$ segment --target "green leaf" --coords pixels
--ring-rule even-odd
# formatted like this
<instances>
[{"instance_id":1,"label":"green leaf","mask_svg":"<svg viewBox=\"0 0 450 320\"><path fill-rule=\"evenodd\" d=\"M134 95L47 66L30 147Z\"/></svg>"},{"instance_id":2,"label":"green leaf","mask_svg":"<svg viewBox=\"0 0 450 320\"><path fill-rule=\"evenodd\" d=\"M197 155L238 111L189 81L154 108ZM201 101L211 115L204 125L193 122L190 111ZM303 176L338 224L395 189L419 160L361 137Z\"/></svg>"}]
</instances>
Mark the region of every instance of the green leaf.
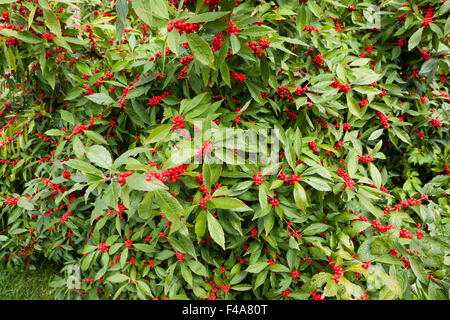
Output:
<instances>
[{"instance_id":1,"label":"green leaf","mask_svg":"<svg viewBox=\"0 0 450 320\"><path fill-rule=\"evenodd\" d=\"M178 228L181 222L181 218L183 213L183 208L176 198L167 191L163 190L155 190L155 199L161 210L167 217L170 222L173 223L175 228Z\"/></svg>"},{"instance_id":2,"label":"green leaf","mask_svg":"<svg viewBox=\"0 0 450 320\"><path fill-rule=\"evenodd\" d=\"M25 197L20 197L20 198L17 203L18 206L24 209L29 210L34 210L34 207L30 200Z\"/></svg>"},{"instance_id":3,"label":"green leaf","mask_svg":"<svg viewBox=\"0 0 450 320\"><path fill-rule=\"evenodd\" d=\"M210 235L215 242L225 250L225 240L223 228L217 219L213 217L211 213L207 212L207 218L208 228Z\"/></svg>"},{"instance_id":4,"label":"green leaf","mask_svg":"<svg viewBox=\"0 0 450 320\"><path fill-rule=\"evenodd\" d=\"M89 160L98 166L106 169L110 169L112 166L112 160L111 156L109 152L105 147L99 145L95 145L86 148L86 155Z\"/></svg>"},{"instance_id":5,"label":"green leaf","mask_svg":"<svg viewBox=\"0 0 450 320\"><path fill-rule=\"evenodd\" d=\"M89 268L93 261L94 257L96 257L97 252L92 252L88 254L88 256L83 259L83 261L81 265L81 270L83 271L85 271Z\"/></svg>"},{"instance_id":6,"label":"green leaf","mask_svg":"<svg viewBox=\"0 0 450 320\"><path fill-rule=\"evenodd\" d=\"M204 161L202 167L203 184L204 184L208 192L211 192L211 187L212 181L211 183L212 177L211 167L210 164L206 161Z\"/></svg>"},{"instance_id":7,"label":"green leaf","mask_svg":"<svg viewBox=\"0 0 450 320\"><path fill-rule=\"evenodd\" d=\"M347 105L349 110L351 114L355 115L357 118L361 119L360 107L358 105L354 99L351 95L347 94Z\"/></svg>"},{"instance_id":8,"label":"green leaf","mask_svg":"<svg viewBox=\"0 0 450 320\"><path fill-rule=\"evenodd\" d=\"M20 32L20 33L14 30L8 29L2 29L1 31L0 29L0 34L9 37L15 37L18 39L27 43L33 44L37 44L43 41L32 34L28 32Z\"/></svg>"},{"instance_id":9,"label":"green leaf","mask_svg":"<svg viewBox=\"0 0 450 320\"><path fill-rule=\"evenodd\" d=\"M247 206L245 203L238 199L229 197L217 197L219 198L214 198L206 202L206 206L211 209L213 208L226 209L238 211L253 211L253 209Z\"/></svg>"},{"instance_id":10,"label":"green leaf","mask_svg":"<svg viewBox=\"0 0 450 320\"><path fill-rule=\"evenodd\" d=\"M241 47L240 42L236 35L235 34L231 34L230 38L232 50L232 54L234 55L234 54L238 53Z\"/></svg>"},{"instance_id":11,"label":"green leaf","mask_svg":"<svg viewBox=\"0 0 450 320\"><path fill-rule=\"evenodd\" d=\"M120 190L120 186L117 182L113 182L109 184L109 185L105 190L104 194L102 198L105 204L110 206L111 207L116 207L118 201Z\"/></svg>"},{"instance_id":12,"label":"green leaf","mask_svg":"<svg viewBox=\"0 0 450 320\"><path fill-rule=\"evenodd\" d=\"M376 73L376 72L371 69L367 68L354 68L356 69L351 69L351 70L348 77L352 85L369 85L374 82L379 80L381 78L381 74Z\"/></svg>"},{"instance_id":13,"label":"green leaf","mask_svg":"<svg viewBox=\"0 0 450 320\"><path fill-rule=\"evenodd\" d=\"M303 187L297 181L294 185L294 199L297 206L299 208L304 212L306 212L306 208L308 207L308 199L305 191Z\"/></svg>"},{"instance_id":14,"label":"green leaf","mask_svg":"<svg viewBox=\"0 0 450 320\"><path fill-rule=\"evenodd\" d=\"M193 16L186 21L189 23L191 23L208 22L216 20L229 14L231 12L227 11L221 11L216 12L207 12Z\"/></svg>"},{"instance_id":15,"label":"green leaf","mask_svg":"<svg viewBox=\"0 0 450 320\"><path fill-rule=\"evenodd\" d=\"M306 177L302 180L311 186L315 189L321 191L331 191L331 189L328 183L324 180L319 178L311 177Z\"/></svg>"},{"instance_id":16,"label":"green leaf","mask_svg":"<svg viewBox=\"0 0 450 320\"><path fill-rule=\"evenodd\" d=\"M382 182L382 178L380 173L376 166L372 163L368 163L371 177L376 187L378 188L380 187Z\"/></svg>"},{"instance_id":17,"label":"green leaf","mask_svg":"<svg viewBox=\"0 0 450 320\"><path fill-rule=\"evenodd\" d=\"M140 243L136 243L132 245L134 246L133 247L140 251L147 253L154 253L158 252L158 250L154 248L150 245Z\"/></svg>"},{"instance_id":18,"label":"green leaf","mask_svg":"<svg viewBox=\"0 0 450 320\"><path fill-rule=\"evenodd\" d=\"M289 268L281 264L277 263L268 267L268 270L278 273L287 272L285 273L290 272Z\"/></svg>"},{"instance_id":19,"label":"green leaf","mask_svg":"<svg viewBox=\"0 0 450 320\"><path fill-rule=\"evenodd\" d=\"M115 6L118 18L125 24L126 22L126 18L128 14L128 1L126 0L116 0L116 6Z\"/></svg>"},{"instance_id":20,"label":"green leaf","mask_svg":"<svg viewBox=\"0 0 450 320\"><path fill-rule=\"evenodd\" d=\"M95 103L101 105L107 105L115 103L115 102L109 95L102 93L93 93L95 94L87 95L86 98Z\"/></svg>"},{"instance_id":21,"label":"green leaf","mask_svg":"<svg viewBox=\"0 0 450 320\"><path fill-rule=\"evenodd\" d=\"M47 26L52 33L58 35L56 36L61 37L62 36L61 31L61 27L57 17L51 10L44 9L43 12L43 14L44 20Z\"/></svg>"},{"instance_id":22,"label":"green leaf","mask_svg":"<svg viewBox=\"0 0 450 320\"><path fill-rule=\"evenodd\" d=\"M167 34L167 44L170 49L178 56L179 54L180 36L179 32L175 29L172 30L172 31Z\"/></svg>"},{"instance_id":23,"label":"green leaf","mask_svg":"<svg viewBox=\"0 0 450 320\"><path fill-rule=\"evenodd\" d=\"M197 216L196 219L195 228L195 232L197 236L198 240L199 239L204 235L206 231L207 221L206 217L206 213L205 211L201 211Z\"/></svg>"},{"instance_id":24,"label":"green leaf","mask_svg":"<svg viewBox=\"0 0 450 320\"><path fill-rule=\"evenodd\" d=\"M184 280L191 286L194 284L192 282L193 280L192 272L183 264L180 264L181 274Z\"/></svg>"},{"instance_id":25,"label":"green leaf","mask_svg":"<svg viewBox=\"0 0 450 320\"><path fill-rule=\"evenodd\" d=\"M163 183L156 179L154 179L150 181L145 180L147 179L145 175L143 174L139 174L135 173L130 176L126 178L126 185L132 189L134 190L145 191L153 191L161 189L169 189Z\"/></svg>"},{"instance_id":26,"label":"green leaf","mask_svg":"<svg viewBox=\"0 0 450 320\"><path fill-rule=\"evenodd\" d=\"M188 44L193 53L194 57L202 64L207 66L215 70L214 61L214 55L210 47L207 42L196 33L192 33L187 35Z\"/></svg>"},{"instance_id":27,"label":"green leaf","mask_svg":"<svg viewBox=\"0 0 450 320\"><path fill-rule=\"evenodd\" d=\"M164 124L159 126L154 129L146 140L145 143L148 144L158 142L164 139L168 136L171 131L172 125L168 124Z\"/></svg>"},{"instance_id":28,"label":"green leaf","mask_svg":"<svg viewBox=\"0 0 450 320\"><path fill-rule=\"evenodd\" d=\"M132 6L137 16L144 22L148 25L150 26L153 24L152 17L152 9L151 0L132 0Z\"/></svg>"},{"instance_id":29,"label":"green leaf","mask_svg":"<svg viewBox=\"0 0 450 320\"><path fill-rule=\"evenodd\" d=\"M190 260L187 262L190 269L196 274L201 276L208 277L209 275L206 267L201 263L197 261L193 260Z\"/></svg>"},{"instance_id":30,"label":"green leaf","mask_svg":"<svg viewBox=\"0 0 450 320\"><path fill-rule=\"evenodd\" d=\"M368 210L378 218L380 218L384 216L384 214L382 210L375 206L364 196L358 193L357 194L357 195L360 201L367 210Z\"/></svg>"},{"instance_id":31,"label":"green leaf","mask_svg":"<svg viewBox=\"0 0 450 320\"><path fill-rule=\"evenodd\" d=\"M162 19L167 20L169 19L168 6L168 4L166 0L151 0L150 2L152 7L153 15L158 18Z\"/></svg>"},{"instance_id":32,"label":"green leaf","mask_svg":"<svg viewBox=\"0 0 450 320\"><path fill-rule=\"evenodd\" d=\"M264 269L268 267L268 263L266 262L257 262L249 265L245 271L251 273L259 273L264 270Z\"/></svg>"},{"instance_id":33,"label":"green leaf","mask_svg":"<svg viewBox=\"0 0 450 320\"><path fill-rule=\"evenodd\" d=\"M138 147L127 151L119 156L119 157L115 159L113 164L113 168L118 168L122 165L126 163L129 158L136 155L144 152L149 150L148 148L142 147Z\"/></svg>"},{"instance_id":34,"label":"green leaf","mask_svg":"<svg viewBox=\"0 0 450 320\"><path fill-rule=\"evenodd\" d=\"M230 72L228 66L226 62L223 62L219 67L222 78L224 81L228 86L228 87L232 88L230 77Z\"/></svg>"},{"instance_id":35,"label":"green leaf","mask_svg":"<svg viewBox=\"0 0 450 320\"><path fill-rule=\"evenodd\" d=\"M356 152L353 148L349 153L346 160L347 170L350 177L353 177L355 174L357 170L358 164L358 157Z\"/></svg>"},{"instance_id":36,"label":"green leaf","mask_svg":"<svg viewBox=\"0 0 450 320\"><path fill-rule=\"evenodd\" d=\"M371 59L369 58L358 58L354 60L349 64L349 66L354 67L359 66L363 66L369 63Z\"/></svg>"},{"instance_id":37,"label":"green leaf","mask_svg":"<svg viewBox=\"0 0 450 320\"><path fill-rule=\"evenodd\" d=\"M414 34L409 38L408 43L408 51L410 51L417 46L420 42L422 37L423 27L422 27L415 31Z\"/></svg>"},{"instance_id":38,"label":"green leaf","mask_svg":"<svg viewBox=\"0 0 450 320\"><path fill-rule=\"evenodd\" d=\"M129 279L129 277L123 274L118 273L113 275L112 275L106 278L106 282L107 281L114 283L119 283L130 280Z\"/></svg>"},{"instance_id":39,"label":"green leaf","mask_svg":"<svg viewBox=\"0 0 450 320\"><path fill-rule=\"evenodd\" d=\"M50 129L45 132L45 135L52 136L64 136L65 134L65 132L61 130L57 129Z\"/></svg>"},{"instance_id":40,"label":"green leaf","mask_svg":"<svg viewBox=\"0 0 450 320\"><path fill-rule=\"evenodd\" d=\"M374 255L382 255L388 253L392 248L392 243L390 243L386 240L380 237L376 237L371 244L371 249L370 253Z\"/></svg>"},{"instance_id":41,"label":"green leaf","mask_svg":"<svg viewBox=\"0 0 450 320\"><path fill-rule=\"evenodd\" d=\"M146 282L142 280L137 280L136 283L137 287L148 296L150 297L154 297L151 291L150 287Z\"/></svg>"},{"instance_id":42,"label":"green leaf","mask_svg":"<svg viewBox=\"0 0 450 320\"><path fill-rule=\"evenodd\" d=\"M108 144L107 142L102 135L95 131L87 130L83 133L89 138L95 142L101 144Z\"/></svg>"},{"instance_id":43,"label":"green leaf","mask_svg":"<svg viewBox=\"0 0 450 320\"><path fill-rule=\"evenodd\" d=\"M368 141L375 140L380 137L383 133L383 129L379 129L372 132L373 133L369 136L368 140L370 140Z\"/></svg>"},{"instance_id":44,"label":"green leaf","mask_svg":"<svg viewBox=\"0 0 450 320\"><path fill-rule=\"evenodd\" d=\"M60 110L61 118L66 121L72 124L75 124L74 117L74 116L71 112L64 110Z\"/></svg>"},{"instance_id":45,"label":"green leaf","mask_svg":"<svg viewBox=\"0 0 450 320\"><path fill-rule=\"evenodd\" d=\"M91 173L101 175L103 175L102 171L101 171L92 165L88 163L81 160L76 159L72 159L65 163L70 167L81 171L84 173Z\"/></svg>"},{"instance_id":46,"label":"green leaf","mask_svg":"<svg viewBox=\"0 0 450 320\"><path fill-rule=\"evenodd\" d=\"M381 93L381 91L371 86L357 86L359 87L355 87L354 90L362 94L377 94Z\"/></svg>"},{"instance_id":47,"label":"green leaf","mask_svg":"<svg viewBox=\"0 0 450 320\"><path fill-rule=\"evenodd\" d=\"M392 127L392 129L397 137L401 139L403 141L408 144L411 144L411 140L409 136L406 133L406 132L396 127Z\"/></svg>"},{"instance_id":48,"label":"green leaf","mask_svg":"<svg viewBox=\"0 0 450 320\"><path fill-rule=\"evenodd\" d=\"M304 229L302 232L303 235L312 235L321 233L325 231L330 228L330 226L326 224L322 223L313 223Z\"/></svg>"}]
</instances>

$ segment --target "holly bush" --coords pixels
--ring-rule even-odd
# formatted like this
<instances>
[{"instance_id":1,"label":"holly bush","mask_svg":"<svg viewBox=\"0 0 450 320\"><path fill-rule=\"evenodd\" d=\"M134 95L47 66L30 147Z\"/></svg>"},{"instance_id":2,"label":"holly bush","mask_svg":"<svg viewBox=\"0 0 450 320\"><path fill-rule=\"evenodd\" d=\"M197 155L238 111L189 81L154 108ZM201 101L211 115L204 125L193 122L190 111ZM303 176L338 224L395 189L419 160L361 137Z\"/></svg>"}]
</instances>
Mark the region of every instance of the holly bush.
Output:
<instances>
[{"instance_id":1,"label":"holly bush","mask_svg":"<svg viewBox=\"0 0 450 320\"><path fill-rule=\"evenodd\" d=\"M19 263L31 266L41 256L61 266L61 277L51 285L57 288L57 298L126 299L449 299L449 212L448 121L450 97L448 93L450 1L296 0L263 1L259 0L59 0L0 0L1 82L1 111L0 259L10 269ZM254 132L270 146L266 150L244 134Z\"/></svg>"}]
</instances>

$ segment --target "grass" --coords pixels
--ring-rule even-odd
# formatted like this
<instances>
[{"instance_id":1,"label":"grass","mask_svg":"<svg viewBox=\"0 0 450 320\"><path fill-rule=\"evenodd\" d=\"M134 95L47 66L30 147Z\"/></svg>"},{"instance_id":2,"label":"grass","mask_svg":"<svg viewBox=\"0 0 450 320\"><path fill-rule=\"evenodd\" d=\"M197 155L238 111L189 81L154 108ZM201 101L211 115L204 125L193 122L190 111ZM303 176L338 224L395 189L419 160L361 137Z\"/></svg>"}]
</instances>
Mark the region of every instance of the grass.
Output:
<instances>
[{"instance_id":1,"label":"grass","mask_svg":"<svg viewBox=\"0 0 450 320\"><path fill-rule=\"evenodd\" d=\"M49 286L50 283L55 275L58 274L59 270L56 266L47 261L43 261L35 264L36 269L31 271L31 268L18 268L14 269L14 274L8 271L4 263L0 263L0 300L54 300L54 289Z\"/></svg>"}]
</instances>

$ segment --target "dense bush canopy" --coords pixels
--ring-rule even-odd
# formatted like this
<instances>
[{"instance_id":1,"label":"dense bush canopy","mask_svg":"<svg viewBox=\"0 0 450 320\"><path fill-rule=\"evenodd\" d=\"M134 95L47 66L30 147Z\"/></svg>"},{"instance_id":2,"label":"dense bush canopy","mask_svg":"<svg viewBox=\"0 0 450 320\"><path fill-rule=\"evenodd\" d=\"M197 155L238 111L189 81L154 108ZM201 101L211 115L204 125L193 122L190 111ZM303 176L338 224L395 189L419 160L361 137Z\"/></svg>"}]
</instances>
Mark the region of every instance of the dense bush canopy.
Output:
<instances>
[{"instance_id":1,"label":"dense bush canopy","mask_svg":"<svg viewBox=\"0 0 450 320\"><path fill-rule=\"evenodd\" d=\"M63 277L54 283L59 298L192 299L449 299L448 267L450 263L448 135L450 1L296 0L130 0L70 0L52 1L0 0L1 87L0 92L0 204L0 259L10 268L18 264L32 264L39 255L61 264ZM280 141L275 159L263 151L255 162L248 157L261 151L253 142L240 138L230 147L210 132L234 128L261 132L268 142ZM244 159L236 165L234 156Z\"/></svg>"}]
</instances>

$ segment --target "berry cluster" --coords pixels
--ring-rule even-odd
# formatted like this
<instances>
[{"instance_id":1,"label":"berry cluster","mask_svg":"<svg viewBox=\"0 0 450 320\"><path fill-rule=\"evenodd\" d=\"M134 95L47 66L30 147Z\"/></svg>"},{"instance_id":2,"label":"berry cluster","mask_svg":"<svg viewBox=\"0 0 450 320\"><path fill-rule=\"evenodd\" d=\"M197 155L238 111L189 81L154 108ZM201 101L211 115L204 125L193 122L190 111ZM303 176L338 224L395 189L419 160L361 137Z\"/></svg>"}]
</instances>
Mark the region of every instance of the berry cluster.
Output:
<instances>
[{"instance_id":1,"label":"berry cluster","mask_svg":"<svg viewBox=\"0 0 450 320\"><path fill-rule=\"evenodd\" d=\"M109 249L104 242L102 243L98 246L98 250L102 251L103 252L108 252Z\"/></svg>"},{"instance_id":2,"label":"berry cluster","mask_svg":"<svg viewBox=\"0 0 450 320\"><path fill-rule=\"evenodd\" d=\"M64 170L62 174L64 178L70 180L71 176L70 172L68 170Z\"/></svg>"},{"instance_id":3,"label":"berry cluster","mask_svg":"<svg viewBox=\"0 0 450 320\"><path fill-rule=\"evenodd\" d=\"M73 130L72 135L76 135L80 133L83 134L84 132L85 131L89 129L89 126L87 125L76 125Z\"/></svg>"},{"instance_id":4,"label":"berry cluster","mask_svg":"<svg viewBox=\"0 0 450 320\"><path fill-rule=\"evenodd\" d=\"M366 99L362 100L360 103L359 101L359 106L362 108L367 106L369 103L368 99Z\"/></svg>"},{"instance_id":5,"label":"berry cluster","mask_svg":"<svg viewBox=\"0 0 450 320\"><path fill-rule=\"evenodd\" d=\"M349 123L345 123L343 126L343 131L349 131L351 128L351 124Z\"/></svg>"},{"instance_id":6,"label":"berry cluster","mask_svg":"<svg viewBox=\"0 0 450 320\"><path fill-rule=\"evenodd\" d=\"M264 175L263 175L261 171L259 171L253 178L254 184L257 186L261 184L262 184Z\"/></svg>"},{"instance_id":7,"label":"berry cluster","mask_svg":"<svg viewBox=\"0 0 450 320\"><path fill-rule=\"evenodd\" d=\"M426 61L430 59L431 57L431 55L425 50L427 49L422 49L422 51L421 51L418 49L420 53L423 60Z\"/></svg>"},{"instance_id":8,"label":"berry cluster","mask_svg":"<svg viewBox=\"0 0 450 320\"><path fill-rule=\"evenodd\" d=\"M20 196L16 196L18 197L8 197L7 196L6 201L9 205L13 205L13 206L17 205L18 202L20 198Z\"/></svg>"},{"instance_id":9,"label":"berry cluster","mask_svg":"<svg viewBox=\"0 0 450 320\"><path fill-rule=\"evenodd\" d=\"M427 9L426 13L424 17L424 19L421 25L422 26L428 26L432 23L434 22L433 17L433 7L429 6Z\"/></svg>"},{"instance_id":10,"label":"berry cluster","mask_svg":"<svg viewBox=\"0 0 450 320\"><path fill-rule=\"evenodd\" d=\"M351 178L346 172L345 169L341 168L339 168L338 171L338 175L344 179L345 186L345 190L346 188L350 188L352 190L354 190L354 188L353 186L355 183Z\"/></svg>"},{"instance_id":11,"label":"berry cluster","mask_svg":"<svg viewBox=\"0 0 450 320\"><path fill-rule=\"evenodd\" d=\"M185 121L182 115L177 115L173 117L173 123L174 123L172 127L172 131L174 131L179 129L183 129L187 126L185 126Z\"/></svg>"},{"instance_id":12,"label":"berry cluster","mask_svg":"<svg viewBox=\"0 0 450 320\"><path fill-rule=\"evenodd\" d=\"M300 95L304 93L309 90L309 87L308 86L304 86L304 87L298 85L297 87L296 85L296 89L294 93L297 95Z\"/></svg>"},{"instance_id":13,"label":"berry cluster","mask_svg":"<svg viewBox=\"0 0 450 320\"><path fill-rule=\"evenodd\" d=\"M290 91L288 87L284 85L280 85L282 86L277 86L277 93L281 99L285 99L286 98L289 102L293 102L294 100L293 96L292 96Z\"/></svg>"},{"instance_id":14,"label":"berry cluster","mask_svg":"<svg viewBox=\"0 0 450 320\"><path fill-rule=\"evenodd\" d=\"M321 296L323 295L321 294L317 291L313 291L312 290L311 295L314 301L315 300L323 300L325 299Z\"/></svg>"},{"instance_id":15,"label":"berry cluster","mask_svg":"<svg viewBox=\"0 0 450 320\"><path fill-rule=\"evenodd\" d=\"M358 162L361 163L369 163L373 161L374 160L373 157L367 154L359 157L358 158Z\"/></svg>"},{"instance_id":16,"label":"berry cluster","mask_svg":"<svg viewBox=\"0 0 450 320\"><path fill-rule=\"evenodd\" d=\"M321 33L321 31L313 26L309 27L305 24L305 26L303 30L304 31L306 31L311 34L312 31L317 31L315 32Z\"/></svg>"},{"instance_id":17,"label":"berry cluster","mask_svg":"<svg viewBox=\"0 0 450 320\"><path fill-rule=\"evenodd\" d=\"M200 158L205 154L211 154L212 150L213 150L213 146L212 146L211 142L207 141L207 142L202 143L202 146L197 148L197 154L193 156L197 157L195 158Z\"/></svg>"},{"instance_id":18,"label":"berry cluster","mask_svg":"<svg viewBox=\"0 0 450 320\"><path fill-rule=\"evenodd\" d=\"M126 172L121 172L119 173L119 177L117 178L118 184L119 182L120 186L123 186L126 182L126 178L131 175L132 175L132 172L130 170Z\"/></svg>"},{"instance_id":19,"label":"berry cluster","mask_svg":"<svg viewBox=\"0 0 450 320\"><path fill-rule=\"evenodd\" d=\"M442 122L438 119L437 118L433 118L429 121L427 122L429 123L433 126L437 127L441 127L442 126Z\"/></svg>"},{"instance_id":20,"label":"berry cluster","mask_svg":"<svg viewBox=\"0 0 450 320\"><path fill-rule=\"evenodd\" d=\"M230 75L232 79L241 82L239 83L243 83L246 79L246 78L245 74L241 73L235 73L231 71L230 70Z\"/></svg>"},{"instance_id":21,"label":"berry cluster","mask_svg":"<svg viewBox=\"0 0 450 320\"><path fill-rule=\"evenodd\" d=\"M351 89L351 85L349 84L344 84L338 81L334 81L329 85L335 88L339 88L339 92L348 93Z\"/></svg>"},{"instance_id":22,"label":"berry cluster","mask_svg":"<svg viewBox=\"0 0 450 320\"><path fill-rule=\"evenodd\" d=\"M183 32L187 34L198 32L200 28L201 24L202 23L189 23L185 21L182 19L176 21L170 20L169 20L167 29L169 33L170 32L175 28L179 32L180 36Z\"/></svg>"},{"instance_id":23,"label":"berry cluster","mask_svg":"<svg viewBox=\"0 0 450 320\"><path fill-rule=\"evenodd\" d=\"M177 259L181 262L183 263L184 261L184 254L178 251L177 250L176 255Z\"/></svg>"},{"instance_id":24,"label":"berry cluster","mask_svg":"<svg viewBox=\"0 0 450 320\"><path fill-rule=\"evenodd\" d=\"M259 42L253 41L249 43L246 43L246 45L252 49L255 54L259 57L261 57L264 50L270 46L270 40L260 39Z\"/></svg>"},{"instance_id":25,"label":"berry cluster","mask_svg":"<svg viewBox=\"0 0 450 320\"><path fill-rule=\"evenodd\" d=\"M333 145L333 149L337 150L341 150L340 149L344 144L344 142L342 141L338 141L334 147Z\"/></svg>"},{"instance_id":26,"label":"berry cluster","mask_svg":"<svg viewBox=\"0 0 450 320\"><path fill-rule=\"evenodd\" d=\"M213 52L218 51L220 50L222 46L224 36L222 31L213 38L211 46L211 49Z\"/></svg>"},{"instance_id":27,"label":"berry cluster","mask_svg":"<svg viewBox=\"0 0 450 320\"><path fill-rule=\"evenodd\" d=\"M289 184L291 185L297 183L295 182L300 182L302 180L301 176L297 176L296 174L293 174L289 180Z\"/></svg>"},{"instance_id":28,"label":"berry cluster","mask_svg":"<svg viewBox=\"0 0 450 320\"><path fill-rule=\"evenodd\" d=\"M340 277L344 275L344 272L342 266L333 264L331 264L329 265L333 268L334 274L332 278L332 280L334 280L337 284L339 281Z\"/></svg>"},{"instance_id":29,"label":"berry cluster","mask_svg":"<svg viewBox=\"0 0 450 320\"><path fill-rule=\"evenodd\" d=\"M220 4L221 0L205 0L204 4L209 6L209 10L212 11L216 6Z\"/></svg>"},{"instance_id":30,"label":"berry cluster","mask_svg":"<svg viewBox=\"0 0 450 320\"><path fill-rule=\"evenodd\" d=\"M403 238L412 239L413 237L412 233L407 230L408 229L403 228L399 230L400 232L399 236L401 237L399 238Z\"/></svg>"},{"instance_id":31,"label":"berry cluster","mask_svg":"<svg viewBox=\"0 0 450 320\"><path fill-rule=\"evenodd\" d=\"M206 194L205 196L200 199L200 207L205 210L206 210L206 203L209 199L210 200L214 198L209 194Z\"/></svg>"},{"instance_id":32,"label":"berry cluster","mask_svg":"<svg viewBox=\"0 0 450 320\"><path fill-rule=\"evenodd\" d=\"M228 33L229 36L231 36L231 34L238 35L239 33L239 29L230 18L230 21L229 22L227 21L230 26L226 29Z\"/></svg>"},{"instance_id":33,"label":"berry cluster","mask_svg":"<svg viewBox=\"0 0 450 320\"><path fill-rule=\"evenodd\" d=\"M49 42L53 42L54 37L56 37L56 35L54 34L48 33L44 33L43 35L42 33L42 38L48 39L46 40Z\"/></svg>"},{"instance_id":34,"label":"berry cluster","mask_svg":"<svg viewBox=\"0 0 450 320\"><path fill-rule=\"evenodd\" d=\"M272 206L273 207L277 207L279 204L279 200L274 197L276 197L276 193L272 193L274 194L271 196L267 196L268 203L269 202Z\"/></svg>"},{"instance_id":35,"label":"berry cluster","mask_svg":"<svg viewBox=\"0 0 450 320\"><path fill-rule=\"evenodd\" d=\"M384 128L388 128L389 126L389 120L387 116L381 112L379 111L377 111L376 114L379 119L380 119L380 123L382 124Z\"/></svg>"},{"instance_id":36,"label":"berry cluster","mask_svg":"<svg viewBox=\"0 0 450 320\"><path fill-rule=\"evenodd\" d=\"M124 109L126 105L125 101L126 95L132 90L136 88L133 86L127 85L123 90L121 97L118 101L119 104L122 109Z\"/></svg>"},{"instance_id":37,"label":"berry cluster","mask_svg":"<svg viewBox=\"0 0 450 320\"><path fill-rule=\"evenodd\" d=\"M323 67L324 63L323 55L319 54L315 56L312 60L312 62L316 67L318 69L322 67Z\"/></svg>"},{"instance_id":38,"label":"berry cluster","mask_svg":"<svg viewBox=\"0 0 450 320\"><path fill-rule=\"evenodd\" d=\"M389 230L393 230L394 228L394 226L389 224L387 225L382 225L380 221L378 220L373 220L372 223L372 227L382 233L384 233L388 231Z\"/></svg>"},{"instance_id":39,"label":"berry cluster","mask_svg":"<svg viewBox=\"0 0 450 320\"><path fill-rule=\"evenodd\" d=\"M151 182L153 178L157 178L159 180L164 183L168 181L175 182L180 178L180 175L186 171L188 164L184 164L177 167L173 168L166 169L159 173L158 171L151 171L147 172L146 176L146 180Z\"/></svg>"},{"instance_id":40,"label":"berry cluster","mask_svg":"<svg viewBox=\"0 0 450 320\"><path fill-rule=\"evenodd\" d=\"M171 91L166 91L168 92L164 92L161 96L155 96L151 98L148 100L148 104L151 106L155 106L159 104L164 98L172 93Z\"/></svg>"},{"instance_id":41,"label":"berry cluster","mask_svg":"<svg viewBox=\"0 0 450 320\"><path fill-rule=\"evenodd\" d=\"M309 146L314 153L318 153L318 150L316 146L316 142L312 141L310 143L309 141Z\"/></svg>"}]
</instances>

